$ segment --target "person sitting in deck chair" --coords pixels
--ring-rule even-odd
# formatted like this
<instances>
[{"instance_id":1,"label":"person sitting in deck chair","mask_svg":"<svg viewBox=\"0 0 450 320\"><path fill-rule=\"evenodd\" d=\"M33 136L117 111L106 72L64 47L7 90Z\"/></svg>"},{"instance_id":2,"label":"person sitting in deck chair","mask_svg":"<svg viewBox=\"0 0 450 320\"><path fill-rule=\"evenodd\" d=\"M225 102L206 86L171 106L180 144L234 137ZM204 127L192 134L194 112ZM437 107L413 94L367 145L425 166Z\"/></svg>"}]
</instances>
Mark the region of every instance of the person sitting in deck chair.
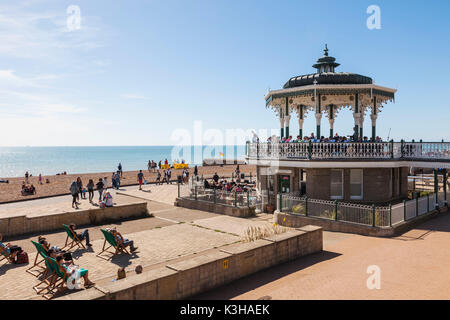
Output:
<instances>
[{"instance_id":1,"label":"person sitting in deck chair","mask_svg":"<svg viewBox=\"0 0 450 320\"><path fill-rule=\"evenodd\" d=\"M129 245L130 249L131 253L132 253L138 249L138 247L134 247L134 242L133 240L129 240L125 238L114 228L113 228L111 229L110 230L111 234L114 236L117 242L117 243L121 244L125 247L128 247Z\"/></svg>"},{"instance_id":2,"label":"person sitting in deck chair","mask_svg":"<svg viewBox=\"0 0 450 320\"><path fill-rule=\"evenodd\" d=\"M78 273L78 276L74 278L83 278L84 282L84 286L87 287L95 285L95 283L91 281L88 277L88 270L86 269L80 268L76 266L67 264L63 262L63 257L61 256L57 256L55 260L59 267L64 269L66 274L69 276Z\"/></svg>"},{"instance_id":3,"label":"person sitting in deck chair","mask_svg":"<svg viewBox=\"0 0 450 320\"><path fill-rule=\"evenodd\" d=\"M77 236L80 240L81 241L85 239L86 239L86 245L89 247L93 246L92 245L90 242L90 238L88 229L84 230L83 233L76 233L75 228L77 227L73 223L69 225L69 227Z\"/></svg>"},{"instance_id":4,"label":"person sitting in deck chair","mask_svg":"<svg viewBox=\"0 0 450 320\"><path fill-rule=\"evenodd\" d=\"M0 234L0 245L9 256L8 255L8 260L12 263L14 263L17 255L19 253L22 251L21 247L20 247L16 245L12 245L9 243L6 244L2 243L2 234Z\"/></svg>"},{"instance_id":5,"label":"person sitting in deck chair","mask_svg":"<svg viewBox=\"0 0 450 320\"><path fill-rule=\"evenodd\" d=\"M51 246L49 242L47 241L45 237L41 236L38 237L38 242L42 245L46 252L48 257L49 256L55 259L57 255L61 255L63 256L65 261L68 262L73 263L73 259L71 253L64 250L61 250L59 247L55 246ZM53 257L51 253L55 254Z\"/></svg>"}]
</instances>

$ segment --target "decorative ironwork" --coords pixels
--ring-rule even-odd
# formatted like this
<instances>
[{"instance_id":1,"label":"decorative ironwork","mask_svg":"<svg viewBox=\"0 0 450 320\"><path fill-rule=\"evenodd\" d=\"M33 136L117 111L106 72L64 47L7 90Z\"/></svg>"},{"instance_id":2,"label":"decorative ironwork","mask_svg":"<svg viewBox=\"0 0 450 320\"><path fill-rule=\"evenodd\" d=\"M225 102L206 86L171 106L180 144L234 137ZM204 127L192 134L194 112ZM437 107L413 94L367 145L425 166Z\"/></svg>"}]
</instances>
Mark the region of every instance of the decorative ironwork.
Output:
<instances>
[{"instance_id":1,"label":"decorative ironwork","mask_svg":"<svg viewBox=\"0 0 450 320\"><path fill-rule=\"evenodd\" d=\"M330 143L301 143L249 143L247 156L252 159L282 160L309 159L313 160L360 159L385 159L422 160L431 160L450 161L450 143L430 143L388 142L374 143L370 142Z\"/></svg>"}]
</instances>

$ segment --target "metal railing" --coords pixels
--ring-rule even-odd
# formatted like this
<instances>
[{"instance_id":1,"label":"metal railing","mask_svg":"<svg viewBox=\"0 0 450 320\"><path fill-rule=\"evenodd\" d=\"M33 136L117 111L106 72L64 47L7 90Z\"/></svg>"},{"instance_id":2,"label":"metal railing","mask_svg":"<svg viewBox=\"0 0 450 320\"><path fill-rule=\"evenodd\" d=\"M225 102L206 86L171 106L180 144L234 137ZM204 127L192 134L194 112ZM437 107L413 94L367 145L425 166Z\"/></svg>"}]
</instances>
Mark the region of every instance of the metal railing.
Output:
<instances>
[{"instance_id":1,"label":"metal railing","mask_svg":"<svg viewBox=\"0 0 450 320\"><path fill-rule=\"evenodd\" d=\"M268 201L267 197L265 198L258 192L254 190L242 191L243 192L231 191L227 191L223 189L211 188L205 188L203 179L199 178L198 181L195 179L189 179L189 182L185 184L178 183L178 197L198 201L200 201L229 206L236 207L258 208L262 210L264 204Z\"/></svg>"},{"instance_id":2,"label":"metal railing","mask_svg":"<svg viewBox=\"0 0 450 320\"><path fill-rule=\"evenodd\" d=\"M316 143L310 142L288 143L247 143L247 157L257 159L286 159L305 159L316 160L327 159L331 160L336 159L393 159L416 160L431 160L450 161L450 143L443 142L439 143L409 142L395 142L394 141L377 143L369 142L348 142L336 143L322 142Z\"/></svg>"},{"instance_id":3,"label":"metal railing","mask_svg":"<svg viewBox=\"0 0 450 320\"><path fill-rule=\"evenodd\" d=\"M437 195L432 192L422 197L411 200L392 206L384 206L366 205L325 200L314 199L310 199L306 197L299 197L292 195L278 194L277 205L278 211L295 215L300 215L338 221L342 221L350 223L375 227L391 227L399 223L410 220L447 205L447 203L444 197L444 193Z\"/></svg>"}]
</instances>

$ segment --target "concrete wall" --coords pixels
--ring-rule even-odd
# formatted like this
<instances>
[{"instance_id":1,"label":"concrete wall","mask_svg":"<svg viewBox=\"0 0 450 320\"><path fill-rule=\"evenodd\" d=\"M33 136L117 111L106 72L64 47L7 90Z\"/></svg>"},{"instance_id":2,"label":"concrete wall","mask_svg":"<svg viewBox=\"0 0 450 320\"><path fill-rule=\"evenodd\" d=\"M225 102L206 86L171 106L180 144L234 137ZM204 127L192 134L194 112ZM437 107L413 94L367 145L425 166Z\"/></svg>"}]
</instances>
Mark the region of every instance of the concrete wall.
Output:
<instances>
[{"instance_id":1,"label":"concrete wall","mask_svg":"<svg viewBox=\"0 0 450 320\"><path fill-rule=\"evenodd\" d=\"M323 247L323 241L322 228L314 226L306 226L289 232L248 243L238 243L226 246L174 263L169 263L165 266L120 280L103 287L97 287L85 290L59 298L57 300L90 300L94 299L107 300L163 300L184 299L218 287L272 266L310 254L322 251Z\"/></svg>"},{"instance_id":2,"label":"concrete wall","mask_svg":"<svg viewBox=\"0 0 450 320\"><path fill-rule=\"evenodd\" d=\"M255 208L249 207L251 208L245 207L235 207L203 201L198 201L187 199L181 198L177 198L174 204L175 206L182 207L190 209L205 211L221 214L237 217L249 217L255 215Z\"/></svg>"},{"instance_id":3,"label":"concrete wall","mask_svg":"<svg viewBox=\"0 0 450 320\"><path fill-rule=\"evenodd\" d=\"M29 216L25 215L19 216L2 216L0 220L0 232L5 237L17 236L31 233L46 232L57 230L61 230L63 224L67 224L74 223L78 225L100 224L111 221L120 221L127 218L141 217L148 214L146 202L137 202L137 203L122 205L117 205L111 208L83 210L68 212L35 216Z\"/></svg>"}]
</instances>

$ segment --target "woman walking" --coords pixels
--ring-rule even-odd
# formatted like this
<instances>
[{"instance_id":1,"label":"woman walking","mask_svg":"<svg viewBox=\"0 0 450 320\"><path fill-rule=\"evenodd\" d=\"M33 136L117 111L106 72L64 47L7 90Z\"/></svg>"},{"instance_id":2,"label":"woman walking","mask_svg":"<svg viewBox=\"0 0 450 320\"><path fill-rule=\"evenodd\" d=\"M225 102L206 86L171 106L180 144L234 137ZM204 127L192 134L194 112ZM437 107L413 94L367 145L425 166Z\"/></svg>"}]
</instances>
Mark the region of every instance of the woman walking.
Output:
<instances>
[{"instance_id":1,"label":"woman walking","mask_svg":"<svg viewBox=\"0 0 450 320\"><path fill-rule=\"evenodd\" d=\"M90 179L87 185L87 187L89 195L89 201L91 204L94 196L94 183L92 179Z\"/></svg>"},{"instance_id":2,"label":"woman walking","mask_svg":"<svg viewBox=\"0 0 450 320\"><path fill-rule=\"evenodd\" d=\"M96 184L98 192L99 192L99 201L102 201L102 194L104 189L104 185L102 179L103 178L99 178L99 180L97 184Z\"/></svg>"},{"instance_id":3,"label":"woman walking","mask_svg":"<svg viewBox=\"0 0 450 320\"><path fill-rule=\"evenodd\" d=\"M83 186L82 181L80 177L78 177L76 183L78 190L78 194L82 196L79 198L83 198L83 194L82 189L83 191Z\"/></svg>"},{"instance_id":4,"label":"woman walking","mask_svg":"<svg viewBox=\"0 0 450 320\"><path fill-rule=\"evenodd\" d=\"M73 181L69 189L73 198L72 201L72 208L78 209L77 199L78 197L78 190L79 190L76 182L74 181Z\"/></svg>"}]
</instances>

